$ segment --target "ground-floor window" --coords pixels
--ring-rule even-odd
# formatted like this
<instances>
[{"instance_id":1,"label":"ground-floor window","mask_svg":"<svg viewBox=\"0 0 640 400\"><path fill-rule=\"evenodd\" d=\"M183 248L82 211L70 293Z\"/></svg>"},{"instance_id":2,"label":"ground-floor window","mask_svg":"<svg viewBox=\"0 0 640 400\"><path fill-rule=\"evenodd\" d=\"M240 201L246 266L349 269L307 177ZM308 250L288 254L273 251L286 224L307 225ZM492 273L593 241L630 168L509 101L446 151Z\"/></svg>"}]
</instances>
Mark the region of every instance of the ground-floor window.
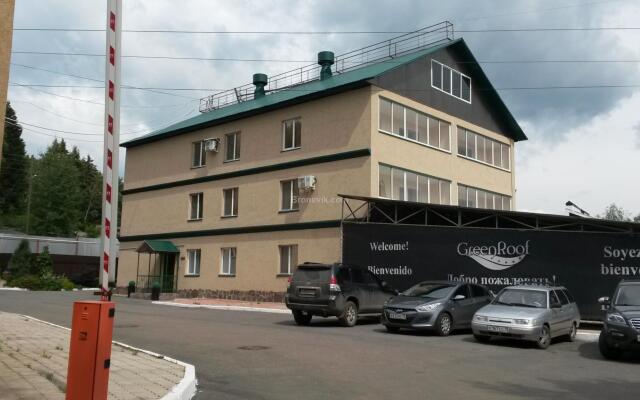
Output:
<instances>
[{"instance_id":1,"label":"ground-floor window","mask_svg":"<svg viewBox=\"0 0 640 400\"><path fill-rule=\"evenodd\" d=\"M200 269L201 249L191 249L187 251L188 256L187 271L187 275L200 275Z\"/></svg>"},{"instance_id":2,"label":"ground-floor window","mask_svg":"<svg viewBox=\"0 0 640 400\"><path fill-rule=\"evenodd\" d=\"M234 276L236 273L236 247L232 248L222 248L221 251L222 260L221 265L221 270L220 275L227 275Z\"/></svg>"},{"instance_id":3,"label":"ground-floor window","mask_svg":"<svg viewBox=\"0 0 640 400\"><path fill-rule=\"evenodd\" d=\"M298 252L298 245L279 245L280 257L280 267L279 274L284 275L288 275L292 274L294 269L297 264Z\"/></svg>"}]
</instances>

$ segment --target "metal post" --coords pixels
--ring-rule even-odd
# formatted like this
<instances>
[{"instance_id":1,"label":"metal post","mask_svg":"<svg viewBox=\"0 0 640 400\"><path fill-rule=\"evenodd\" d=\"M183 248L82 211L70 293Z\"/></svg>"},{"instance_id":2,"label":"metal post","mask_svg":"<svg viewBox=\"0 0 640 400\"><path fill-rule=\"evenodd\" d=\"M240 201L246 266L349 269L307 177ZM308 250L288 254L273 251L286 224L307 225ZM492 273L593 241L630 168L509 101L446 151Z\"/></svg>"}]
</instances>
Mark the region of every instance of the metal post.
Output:
<instances>
[{"instance_id":1,"label":"metal post","mask_svg":"<svg viewBox=\"0 0 640 400\"><path fill-rule=\"evenodd\" d=\"M103 194L101 243L103 252L102 256L101 285L102 299L107 301L109 290L109 282L115 275L116 244L118 205L118 194L119 132L120 76L121 22L122 0L107 0L106 52L105 85L104 147L103 158Z\"/></svg>"}]
</instances>

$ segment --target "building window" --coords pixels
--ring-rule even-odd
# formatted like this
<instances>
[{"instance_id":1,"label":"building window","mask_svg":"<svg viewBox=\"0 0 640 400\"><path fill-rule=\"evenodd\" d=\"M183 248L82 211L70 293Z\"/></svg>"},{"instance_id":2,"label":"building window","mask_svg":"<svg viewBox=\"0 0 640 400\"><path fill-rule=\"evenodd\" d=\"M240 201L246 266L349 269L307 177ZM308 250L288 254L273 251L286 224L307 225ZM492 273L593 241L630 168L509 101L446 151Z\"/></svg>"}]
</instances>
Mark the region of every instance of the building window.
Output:
<instances>
[{"instance_id":1,"label":"building window","mask_svg":"<svg viewBox=\"0 0 640 400\"><path fill-rule=\"evenodd\" d=\"M298 184L297 178L292 180L282 181L281 184L281 211L291 211L298 210L298 204L297 199L299 195Z\"/></svg>"},{"instance_id":2,"label":"building window","mask_svg":"<svg viewBox=\"0 0 640 400\"><path fill-rule=\"evenodd\" d=\"M446 93L471 104L471 78L435 60L431 60L431 86Z\"/></svg>"},{"instance_id":3,"label":"building window","mask_svg":"<svg viewBox=\"0 0 640 400\"><path fill-rule=\"evenodd\" d=\"M206 153L204 143L203 141L192 142L192 167L195 168L201 167L206 165Z\"/></svg>"},{"instance_id":4,"label":"building window","mask_svg":"<svg viewBox=\"0 0 640 400\"><path fill-rule=\"evenodd\" d=\"M190 205L189 220L201 220L203 217L203 192L199 193L194 193L190 194Z\"/></svg>"},{"instance_id":5,"label":"building window","mask_svg":"<svg viewBox=\"0 0 640 400\"><path fill-rule=\"evenodd\" d=\"M229 189L223 189L223 216L225 217L238 216L238 188L231 188Z\"/></svg>"},{"instance_id":6,"label":"building window","mask_svg":"<svg viewBox=\"0 0 640 400\"><path fill-rule=\"evenodd\" d=\"M187 266L187 270L186 275L200 275L200 271L201 249L191 249L187 251L188 259Z\"/></svg>"},{"instance_id":7,"label":"building window","mask_svg":"<svg viewBox=\"0 0 640 400\"><path fill-rule=\"evenodd\" d=\"M296 265L297 265L298 247L297 245L283 245L279 246L280 256L280 264L279 275L291 275Z\"/></svg>"},{"instance_id":8,"label":"building window","mask_svg":"<svg viewBox=\"0 0 640 400\"><path fill-rule=\"evenodd\" d=\"M458 205L461 206L475 208L481 208L499 210L511 210L511 197L493 192L475 188L460 184L458 184Z\"/></svg>"},{"instance_id":9,"label":"building window","mask_svg":"<svg viewBox=\"0 0 640 400\"><path fill-rule=\"evenodd\" d=\"M506 170L510 170L510 146L500 142L478 134L464 128L458 127L458 155L468 158Z\"/></svg>"},{"instance_id":10,"label":"building window","mask_svg":"<svg viewBox=\"0 0 640 400\"><path fill-rule=\"evenodd\" d=\"M300 148L301 144L301 136L302 124L300 118L283 121L283 150L291 150L295 149Z\"/></svg>"},{"instance_id":11,"label":"building window","mask_svg":"<svg viewBox=\"0 0 640 400\"><path fill-rule=\"evenodd\" d=\"M222 260L221 265L221 270L220 274L223 275L235 276L236 272L236 247L232 248L222 248L221 251Z\"/></svg>"},{"instance_id":12,"label":"building window","mask_svg":"<svg viewBox=\"0 0 640 400\"><path fill-rule=\"evenodd\" d=\"M451 204L450 189L451 183L445 180L382 164L379 164L379 197L408 201L438 204Z\"/></svg>"},{"instance_id":13,"label":"building window","mask_svg":"<svg viewBox=\"0 0 640 400\"><path fill-rule=\"evenodd\" d=\"M391 134L408 140L450 152L450 123L401 105L380 97L379 106L379 130L385 133Z\"/></svg>"},{"instance_id":14,"label":"building window","mask_svg":"<svg viewBox=\"0 0 640 400\"><path fill-rule=\"evenodd\" d=\"M238 160L240 157L240 132L232 133L225 135L226 148L225 153L225 162Z\"/></svg>"}]
</instances>

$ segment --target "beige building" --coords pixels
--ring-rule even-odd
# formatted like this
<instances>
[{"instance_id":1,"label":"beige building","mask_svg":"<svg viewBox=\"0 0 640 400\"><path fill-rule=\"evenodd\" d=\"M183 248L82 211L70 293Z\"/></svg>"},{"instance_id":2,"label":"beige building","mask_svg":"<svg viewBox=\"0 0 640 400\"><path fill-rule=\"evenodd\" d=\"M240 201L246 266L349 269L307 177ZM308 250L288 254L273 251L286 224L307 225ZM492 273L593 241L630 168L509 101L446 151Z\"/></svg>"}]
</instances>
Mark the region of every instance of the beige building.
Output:
<instances>
[{"instance_id":1,"label":"beige building","mask_svg":"<svg viewBox=\"0 0 640 400\"><path fill-rule=\"evenodd\" d=\"M13 23L15 0L0 0L0 106L0 120L2 123L0 126L0 168L2 161L2 152L4 133L4 122L5 118L8 84L12 43Z\"/></svg>"},{"instance_id":2,"label":"beige building","mask_svg":"<svg viewBox=\"0 0 640 400\"><path fill-rule=\"evenodd\" d=\"M219 107L165 129L123 144L127 149L117 286L122 287L132 280L143 289L158 281L165 291L177 291L183 294L244 298L279 299L296 264L304 261L333 262L341 260L341 203L338 193L481 208L515 209L514 142L527 139L477 63L458 63L474 58L462 39L422 48L388 59L343 71L330 71L333 55L325 52L318 54L323 70L318 78L268 94L262 91L267 76L254 75L255 94L240 102Z\"/></svg>"}]
</instances>

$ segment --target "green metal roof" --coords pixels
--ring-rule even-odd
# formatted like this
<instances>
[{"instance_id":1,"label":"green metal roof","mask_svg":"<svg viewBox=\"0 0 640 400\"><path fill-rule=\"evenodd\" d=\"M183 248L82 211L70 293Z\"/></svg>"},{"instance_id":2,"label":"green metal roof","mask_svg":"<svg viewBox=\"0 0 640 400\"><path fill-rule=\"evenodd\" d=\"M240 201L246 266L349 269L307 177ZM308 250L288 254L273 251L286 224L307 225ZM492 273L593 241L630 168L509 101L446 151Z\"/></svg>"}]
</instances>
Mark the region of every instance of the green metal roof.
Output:
<instances>
[{"instance_id":1,"label":"green metal roof","mask_svg":"<svg viewBox=\"0 0 640 400\"><path fill-rule=\"evenodd\" d=\"M171 241L159 240L146 240L138 247L137 252L140 253L179 253L178 249Z\"/></svg>"},{"instance_id":2,"label":"green metal roof","mask_svg":"<svg viewBox=\"0 0 640 400\"><path fill-rule=\"evenodd\" d=\"M199 115L121 144L125 148L132 147L212 126L258 113L306 101L359 87L365 86L369 84L368 80L441 49L459 44L470 53L463 39L457 39L398 57L392 62L384 61L339 74L323 80L317 80L299 85L258 98L224 107L208 112ZM519 126L493 88L486 76L478 66L478 70L493 93L495 102L506 119L510 127L514 132L514 140L526 140L526 137Z\"/></svg>"}]
</instances>

